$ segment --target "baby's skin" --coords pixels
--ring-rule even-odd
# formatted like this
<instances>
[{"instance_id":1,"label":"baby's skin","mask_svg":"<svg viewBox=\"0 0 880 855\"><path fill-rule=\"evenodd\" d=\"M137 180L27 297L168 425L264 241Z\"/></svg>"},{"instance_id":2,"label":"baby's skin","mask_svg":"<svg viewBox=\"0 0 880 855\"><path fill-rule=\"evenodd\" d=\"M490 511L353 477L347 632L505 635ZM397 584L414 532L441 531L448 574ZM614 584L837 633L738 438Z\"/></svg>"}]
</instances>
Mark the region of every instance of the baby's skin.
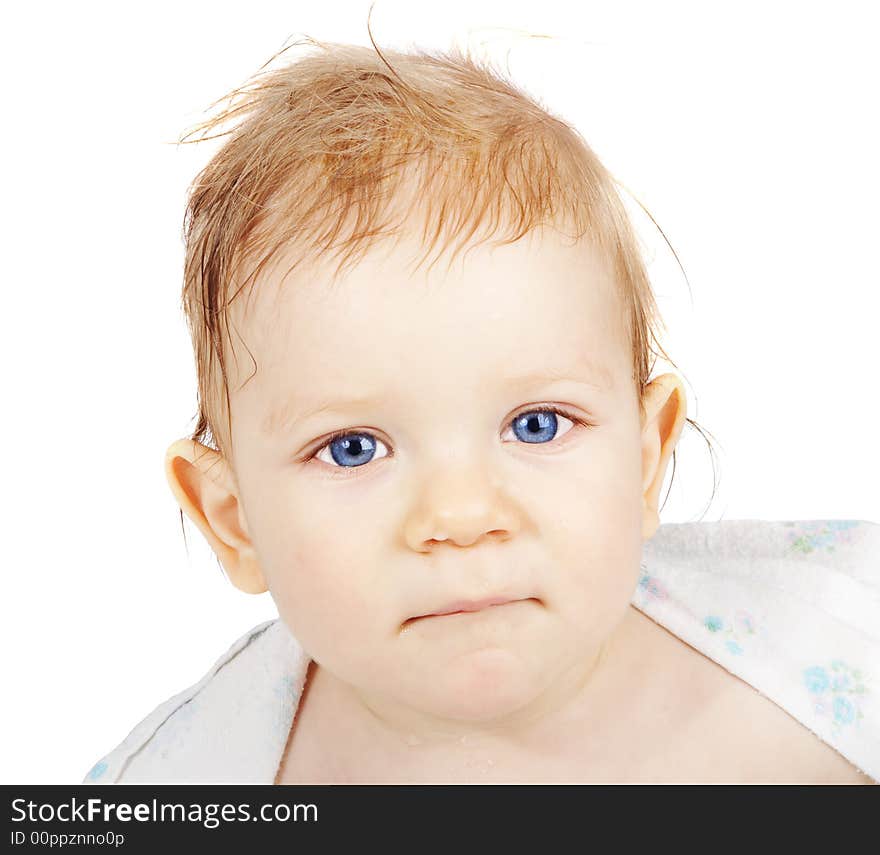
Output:
<instances>
[{"instance_id":1,"label":"baby's skin","mask_svg":"<svg viewBox=\"0 0 880 855\"><path fill-rule=\"evenodd\" d=\"M247 592L270 591L282 619L313 660L277 777L277 782L708 781L870 782L862 773L774 704L631 606L644 542L657 531L659 492L686 417L686 395L676 374L662 374L645 387L640 411L623 311L608 266L588 240L576 242L548 227L507 245L476 244L451 264L415 265L423 247L410 236L373 250L336 281L328 265L314 264L284 278L294 256L282 254L244 306L233 302L233 321L258 367L238 348L230 381L232 443L228 458L189 439L172 443L165 462L169 482L181 506L210 542L234 585Z\"/></svg>"}]
</instances>

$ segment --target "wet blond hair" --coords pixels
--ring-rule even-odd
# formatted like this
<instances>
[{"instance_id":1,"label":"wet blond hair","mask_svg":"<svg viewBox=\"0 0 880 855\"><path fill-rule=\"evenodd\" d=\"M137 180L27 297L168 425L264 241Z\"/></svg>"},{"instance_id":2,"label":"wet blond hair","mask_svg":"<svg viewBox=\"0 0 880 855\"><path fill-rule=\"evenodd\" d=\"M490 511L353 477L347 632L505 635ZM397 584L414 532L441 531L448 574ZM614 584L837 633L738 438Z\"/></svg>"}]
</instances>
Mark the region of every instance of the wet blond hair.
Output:
<instances>
[{"instance_id":1,"label":"wet blond hair","mask_svg":"<svg viewBox=\"0 0 880 855\"><path fill-rule=\"evenodd\" d=\"M632 379L644 417L643 394L659 352L674 365L658 341L656 330L663 325L635 234L611 175L578 131L548 111L496 69L455 48L445 52L380 50L356 45L318 42L308 37L277 52L250 80L210 106L228 101L226 108L181 136L182 143L230 137L190 184L184 221L185 263L182 303L192 339L198 375L198 419L191 437L232 459L229 381L230 305L284 248L296 247L294 267L315 259L339 258L337 276L383 239L413 228L411 210L395 224L389 217L414 175L418 182L414 199L425 215L420 241L428 254L439 244L442 253L458 241L452 255L502 233L499 243L512 243L543 224L574 226L576 238L587 234L611 268L620 298L621 320L632 354ZM281 53L300 44L311 49L282 68L264 71ZM233 128L217 133L229 120L236 120Z\"/></svg>"}]
</instances>

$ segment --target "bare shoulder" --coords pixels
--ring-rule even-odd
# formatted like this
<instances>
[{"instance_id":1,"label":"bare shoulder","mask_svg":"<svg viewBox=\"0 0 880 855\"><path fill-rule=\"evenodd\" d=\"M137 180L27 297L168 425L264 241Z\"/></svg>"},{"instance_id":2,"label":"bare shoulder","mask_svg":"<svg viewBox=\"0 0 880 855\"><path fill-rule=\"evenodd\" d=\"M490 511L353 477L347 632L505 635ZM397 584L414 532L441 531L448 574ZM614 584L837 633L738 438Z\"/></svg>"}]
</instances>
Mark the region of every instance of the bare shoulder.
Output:
<instances>
[{"instance_id":1,"label":"bare shoulder","mask_svg":"<svg viewBox=\"0 0 880 855\"><path fill-rule=\"evenodd\" d=\"M871 784L876 783L794 717L753 687L658 624L651 622L658 632L658 643L665 646L671 672L679 675L678 697L692 712L679 718L683 724L676 736L682 769L695 780L753 783Z\"/></svg>"},{"instance_id":2,"label":"bare shoulder","mask_svg":"<svg viewBox=\"0 0 880 855\"><path fill-rule=\"evenodd\" d=\"M786 783L844 784L872 784L876 782L856 768L853 764L794 717L749 684L707 659L721 674L721 680L727 684L717 703L707 710L708 723L718 732L732 735L728 748L732 762L736 752L740 752L738 760L756 781Z\"/></svg>"}]
</instances>

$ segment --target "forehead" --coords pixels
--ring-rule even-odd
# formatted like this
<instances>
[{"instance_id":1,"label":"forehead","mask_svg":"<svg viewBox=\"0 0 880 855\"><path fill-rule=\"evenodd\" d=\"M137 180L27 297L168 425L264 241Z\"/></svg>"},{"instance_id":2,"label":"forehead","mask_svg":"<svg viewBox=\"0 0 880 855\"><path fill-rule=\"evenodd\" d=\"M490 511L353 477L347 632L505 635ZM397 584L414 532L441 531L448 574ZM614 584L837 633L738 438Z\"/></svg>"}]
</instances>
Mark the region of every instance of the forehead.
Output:
<instances>
[{"instance_id":1,"label":"forehead","mask_svg":"<svg viewBox=\"0 0 880 855\"><path fill-rule=\"evenodd\" d=\"M513 244L471 246L449 266L446 258L434 265L415 268L425 249L411 235L372 250L353 268L331 283L332 265L310 264L285 279L272 273L289 269L294 256L282 253L258 283L246 317L236 322L257 364L256 374L242 388L231 387L231 395L263 412L262 430L270 432L284 420L317 404L339 398L392 397L424 399L426 390L438 396L467 391L479 397L508 379L531 377L564 377L589 383L610 393L626 382L632 361L625 340L620 300L609 268L589 241L574 242L552 229L534 230Z\"/></svg>"}]
</instances>

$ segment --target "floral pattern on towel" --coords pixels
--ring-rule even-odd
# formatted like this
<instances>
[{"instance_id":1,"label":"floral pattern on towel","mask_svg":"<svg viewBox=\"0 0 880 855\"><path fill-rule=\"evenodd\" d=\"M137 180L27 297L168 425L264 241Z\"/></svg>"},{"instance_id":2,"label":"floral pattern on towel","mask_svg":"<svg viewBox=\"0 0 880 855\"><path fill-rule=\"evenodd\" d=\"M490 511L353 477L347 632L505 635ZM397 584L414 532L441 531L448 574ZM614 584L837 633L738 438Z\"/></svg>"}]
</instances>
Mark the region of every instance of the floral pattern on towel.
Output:
<instances>
[{"instance_id":1,"label":"floral pattern on towel","mask_svg":"<svg viewBox=\"0 0 880 855\"><path fill-rule=\"evenodd\" d=\"M743 655L756 638L763 638L767 635L763 626L752 613L744 609L738 609L732 616L726 618L716 612L705 616L703 620L703 625L710 633L717 634L725 649L733 655Z\"/></svg>"},{"instance_id":2,"label":"floral pattern on towel","mask_svg":"<svg viewBox=\"0 0 880 855\"><path fill-rule=\"evenodd\" d=\"M661 601L668 599L669 593L666 585L659 577L648 574L646 565L640 565L641 573L636 590L636 593L642 603Z\"/></svg>"},{"instance_id":3,"label":"floral pattern on towel","mask_svg":"<svg viewBox=\"0 0 880 855\"><path fill-rule=\"evenodd\" d=\"M790 530L786 532L789 545L792 551L808 554L821 549L832 554L838 545L849 544L854 541L853 531L860 523L856 520L824 520L820 521L793 521L783 523Z\"/></svg>"},{"instance_id":4,"label":"floral pattern on towel","mask_svg":"<svg viewBox=\"0 0 880 855\"><path fill-rule=\"evenodd\" d=\"M861 671L851 667L842 660L836 659L831 662L830 669L816 664L804 670L802 674L806 690L812 697L815 713L824 717L831 717L833 733L837 736L843 728L851 724L856 726L863 717L861 702L867 693Z\"/></svg>"},{"instance_id":5,"label":"floral pattern on towel","mask_svg":"<svg viewBox=\"0 0 880 855\"><path fill-rule=\"evenodd\" d=\"M106 771L108 767L107 763L103 761L99 761L91 768L86 777L86 780L91 781L95 781L102 777Z\"/></svg>"}]
</instances>

